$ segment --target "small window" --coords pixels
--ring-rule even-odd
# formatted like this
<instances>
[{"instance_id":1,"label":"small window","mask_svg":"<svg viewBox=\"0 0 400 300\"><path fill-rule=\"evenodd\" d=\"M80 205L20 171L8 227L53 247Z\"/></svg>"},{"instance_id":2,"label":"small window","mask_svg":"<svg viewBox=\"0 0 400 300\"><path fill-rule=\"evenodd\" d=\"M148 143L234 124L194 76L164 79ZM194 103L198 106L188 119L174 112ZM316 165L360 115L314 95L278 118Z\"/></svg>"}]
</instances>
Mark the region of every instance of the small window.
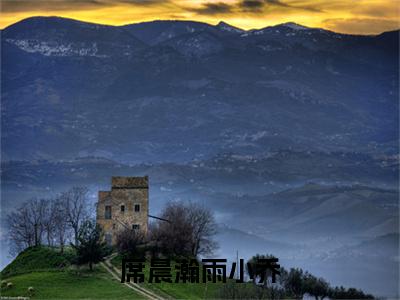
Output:
<instances>
[{"instance_id":1,"label":"small window","mask_svg":"<svg viewBox=\"0 0 400 300\"><path fill-rule=\"evenodd\" d=\"M111 206L105 206L105 219L111 219Z\"/></svg>"},{"instance_id":2,"label":"small window","mask_svg":"<svg viewBox=\"0 0 400 300\"><path fill-rule=\"evenodd\" d=\"M121 211L122 213L125 212L125 206L123 205L121 205Z\"/></svg>"},{"instance_id":3,"label":"small window","mask_svg":"<svg viewBox=\"0 0 400 300\"><path fill-rule=\"evenodd\" d=\"M134 209L135 212L140 212L140 204L135 204Z\"/></svg>"},{"instance_id":4,"label":"small window","mask_svg":"<svg viewBox=\"0 0 400 300\"><path fill-rule=\"evenodd\" d=\"M138 224L133 224L132 227L133 230L139 230L140 229L140 225Z\"/></svg>"},{"instance_id":5,"label":"small window","mask_svg":"<svg viewBox=\"0 0 400 300\"><path fill-rule=\"evenodd\" d=\"M114 231L116 228L116 224L114 222L113 227Z\"/></svg>"}]
</instances>

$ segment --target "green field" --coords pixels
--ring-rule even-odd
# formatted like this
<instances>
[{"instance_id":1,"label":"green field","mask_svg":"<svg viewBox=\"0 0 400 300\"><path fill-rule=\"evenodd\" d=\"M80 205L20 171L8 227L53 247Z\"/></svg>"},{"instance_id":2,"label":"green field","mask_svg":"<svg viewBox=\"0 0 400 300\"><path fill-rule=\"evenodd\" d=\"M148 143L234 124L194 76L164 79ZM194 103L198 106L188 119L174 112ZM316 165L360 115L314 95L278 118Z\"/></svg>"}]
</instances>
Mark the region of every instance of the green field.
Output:
<instances>
[{"instance_id":1,"label":"green field","mask_svg":"<svg viewBox=\"0 0 400 300\"><path fill-rule=\"evenodd\" d=\"M73 255L69 249L65 253L61 254L59 250L46 247L29 248L20 253L1 273L1 278L2 282L1 293L1 297L29 297L39 299L135 299L139 299L143 298L132 290L111 277L104 269L97 265L92 273L87 268L83 267L79 269L71 265ZM29 287L34 287L34 295L28 292ZM12 282L12 288L7 288L6 283Z\"/></svg>"},{"instance_id":2,"label":"green field","mask_svg":"<svg viewBox=\"0 0 400 300\"><path fill-rule=\"evenodd\" d=\"M23 251L8 265L1 271L1 277L9 277L15 275L22 274L33 271L59 270L63 270L69 267L73 258L73 254L71 249L66 249L62 254L57 248L41 247L31 247Z\"/></svg>"},{"instance_id":3,"label":"green field","mask_svg":"<svg viewBox=\"0 0 400 300\"><path fill-rule=\"evenodd\" d=\"M2 286L1 291L1 297L30 297L34 299L142 299L143 297L114 278L104 269L100 266L96 265L94 271L90 271L85 266L78 269L71 264L73 256L71 252L67 252L62 255L58 250L45 247L38 247L28 249L19 254L17 258L4 269L1 273ZM153 283L151 284L146 281L142 286L165 298L186 299L215 299L222 284L204 283L197 284L189 283ZM121 268L121 258L117 256L112 260L112 264L119 269ZM147 265L144 274L148 279L149 271L149 265ZM34 288L34 293L30 294L28 290L29 286ZM12 287L5 286L7 282L12 282ZM172 278L175 278L175 269L172 272Z\"/></svg>"},{"instance_id":4,"label":"green field","mask_svg":"<svg viewBox=\"0 0 400 300\"><path fill-rule=\"evenodd\" d=\"M1 291L1 296L11 296L15 297L20 296L29 297L28 287L33 286L35 291L32 298L43 299L141 299L143 298L129 288L114 280L102 268L98 267L92 272L86 271L79 274L75 271L70 270L62 271L39 271L17 275L7 278L1 279L13 283L13 288L2 287Z\"/></svg>"},{"instance_id":5,"label":"green field","mask_svg":"<svg viewBox=\"0 0 400 300\"><path fill-rule=\"evenodd\" d=\"M166 282L156 283L148 283L149 273L149 264L147 261L144 273L146 278L144 283L141 283L142 286L149 289L162 296L171 298L180 299L214 299L218 297L218 292L223 283L206 283L208 284L200 283L170 283ZM121 256L117 256L111 260L112 264L119 269L121 269L122 262L121 261ZM175 262L171 262L172 270L172 281L175 279L176 273L173 267L174 263Z\"/></svg>"}]
</instances>

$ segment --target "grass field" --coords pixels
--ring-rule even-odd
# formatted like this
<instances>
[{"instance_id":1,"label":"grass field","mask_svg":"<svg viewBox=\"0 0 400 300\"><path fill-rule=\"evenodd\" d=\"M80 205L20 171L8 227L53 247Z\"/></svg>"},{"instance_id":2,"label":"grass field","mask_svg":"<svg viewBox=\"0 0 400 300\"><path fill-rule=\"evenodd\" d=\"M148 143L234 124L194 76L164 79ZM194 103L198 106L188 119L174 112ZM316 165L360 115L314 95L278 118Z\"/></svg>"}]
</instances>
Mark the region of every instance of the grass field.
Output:
<instances>
[{"instance_id":1,"label":"grass field","mask_svg":"<svg viewBox=\"0 0 400 300\"><path fill-rule=\"evenodd\" d=\"M11 296L13 297L22 296L26 297L31 296L28 291L28 287L34 287L34 294L31 298L44 299L141 299L143 298L132 290L113 279L102 268L98 267L92 272L88 271L78 273L72 270L62 271L39 271L17 275L7 278L1 278L8 282L12 282L13 286L12 288L5 287L1 289L1 296Z\"/></svg>"},{"instance_id":2,"label":"grass field","mask_svg":"<svg viewBox=\"0 0 400 300\"><path fill-rule=\"evenodd\" d=\"M111 277L102 267L96 266L95 270L91 272L87 268L83 267L79 269L71 265L73 254L70 249L61 254L59 250L46 247L33 247L25 250L18 255L1 273L1 278L2 282L1 293L1 297L29 297L39 299L139 299L143 298L132 290ZM34 287L34 295L28 292L29 287ZM12 282L12 288L7 288L6 283Z\"/></svg>"},{"instance_id":3,"label":"grass field","mask_svg":"<svg viewBox=\"0 0 400 300\"><path fill-rule=\"evenodd\" d=\"M145 277L145 282L141 284L144 287L150 289L156 293L168 297L178 299L214 299L218 297L218 292L222 285L222 283L170 283L166 282L156 283L148 283L149 273L149 264L150 263L146 262L146 266L144 271ZM112 264L119 269L121 269L122 261L120 256L117 256L112 260ZM176 273L173 267L174 263L175 262L171 262L172 270L172 280L175 280Z\"/></svg>"},{"instance_id":4,"label":"grass field","mask_svg":"<svg viewBox=\"0 0 400 300\"><path fill-rule=\"evenodd\" d=\"M22 274L33 271L62 270L70 266L73 258L72 250L67 248L62 254L59 249L46 247L32 247L24 250L8 265L1 271L1 277L8 277L14 275Z\"/></svg>"},{"instance_id":5,"label":"grass field","mask_svg":"<svg viewBox=\"0 0 400 300\"><path fill-rule=\"evenodd\" d=\"M85 267L78 269L70 263L74 254L68 252L61 254L59 250L45 247L38 247L28 249L19 254L17 258L4 269L1 273L2 286L1 291L1 297L30 297L34 299L142 299L143 297L131 289L116 280L100 266L96 266L92 272ZM145 272L146 280L142 286L166 298L185 299L217 299L218 291L222 285L221 283L209 283L205 284L201 283L148 283L149 269L149 265L146 265ZM121 270L121 258L117 255L112 261L113 265ZM28 290L29 286L34 288L34 293L30 294ZM172 277L174 281L176 273L172 267ZM7 288L6 283L11 281L12 287Z\"/></svg>"}]
</instances>

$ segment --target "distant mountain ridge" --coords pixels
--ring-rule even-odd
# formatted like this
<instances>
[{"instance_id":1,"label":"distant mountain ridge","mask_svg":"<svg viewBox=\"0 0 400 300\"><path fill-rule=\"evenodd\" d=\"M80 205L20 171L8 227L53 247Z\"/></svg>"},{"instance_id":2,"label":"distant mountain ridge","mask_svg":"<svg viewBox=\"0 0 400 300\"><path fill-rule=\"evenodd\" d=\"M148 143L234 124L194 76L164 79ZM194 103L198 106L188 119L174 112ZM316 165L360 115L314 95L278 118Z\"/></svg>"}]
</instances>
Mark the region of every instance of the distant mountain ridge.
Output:
<instances>
[{"instance_id":1,"label":"distant mountain ridge","mask_svg":"<svg viewBox=\"0 0 400 300\"><path fill-rule=\"evenodd\" d=\"M317 30L331 32L343 35L347 35L358 36L355 34L350 34L335 32L327 29L305 26L301 24L293 22L289 22L266 26L261 28L244 29L234 26L222 21L215 25L200 21L182 20L176 20L172 19L168 20L158 20L146 21L121 25L110 25L94 22L83 21L71 18L52 16L33 16L22 20L8 26L1 30L7 30L7 28L13 27L18 24L33 22L44 22L48 21L61 22L65 21L86 26L124 28L140 28L151 27L154 29L158 27L159 30L166 25L171 28L176 27L182 27L179 25L184 25L186 28L186 33L196 30L201 30L213 28L239 33L250 32L255 32L263 30L283 27L287 27L296 30L303 30L307 29L312 30ZM359 36L377 36L383 34L384 32L378 34L357 35ZM400 30L393 30L398 31Z\"/></svg>"},{"instance_id":2,"label":"distant mountain ridge","mask_svg":"<svg viewBox=\"0 0 400 300\"><path fill-rule=\"evenodd\" d=\"M242 39L256 36L271 35L278 34L293 37L298 34L303 35L309 35L316 34L334 37L337 39L345 39L351 37L360 37L365 39L390 34L390 32L386 32L377 35L361 36L337 33L324 29L307 27L293 22L284 23L259 29L244 30L233 26L221 21L216 26L205 23L193 21L167 20L159 20L118 26L104 25L95 23L91 23L60 17L30 17L7 27L2 30L5 39L11 36L15 39L21 40L32 39L32 34L41 34L35 38L44 39L51 35L54 42L60 38L65 42L73 40L80 40L101 42L105 43L118 40L123 41L127 44L137 44L138 47L144 46L141 42L149 46L153 46L174 38L184 35L202 32L206 32L216 35L221 38L228 34ZM20 48L27 45L17 44ZM71 33L79 31L76 36ZM110 36L111 31L114 37Z\"/></svg>"},{"instance_id":3,"label":"distant mountain ridge","mask_svg":"<svg viewBox=\"0 0 400 300\"><path fill-rule=\"evenodd\" d=\"M120 26L108 26L55 17L32 17L2 29L2 159L73 159L77 157L91 155L132 162L179 161L211 157L219 153L230 152L246 155L258 155L265 152L291 148L303 151L358 151L376 155L397 153L398 147L398 83L398 32L389 32L374 36L345 35L288 23L256 30L245 31L221 22L215 26L194 21L156 21Z\"/></svg>"}]
</instances>

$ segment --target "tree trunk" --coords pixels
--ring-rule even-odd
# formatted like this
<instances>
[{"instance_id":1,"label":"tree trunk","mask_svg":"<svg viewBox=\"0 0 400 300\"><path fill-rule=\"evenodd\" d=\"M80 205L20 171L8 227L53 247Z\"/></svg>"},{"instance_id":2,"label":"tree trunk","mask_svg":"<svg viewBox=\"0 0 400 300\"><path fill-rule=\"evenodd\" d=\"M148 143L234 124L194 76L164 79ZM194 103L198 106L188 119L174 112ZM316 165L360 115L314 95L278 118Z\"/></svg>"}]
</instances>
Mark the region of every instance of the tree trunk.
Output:
<instances>
[{"instance_id":1,"label":"tree trunk","mask_svg":"<svg viewBox=\"0 0 400 300\"><path fill-rule=\"evenodd\" d=\"M60 237L60 251L62 255L64 252L64 238L61 234Z\"/></svg>"},{"instance_id":2,"label":"tree trunk","mask_svg":"<svg viewBox=\"0 0 400 300\"><path fill-rule=\"evenodd\" d=\"M38 239L37 228L37 224L34 224L34 240L35 246L38 246Z\"/></svg>"},{"instance_id":3,"label":"tree trunk","mask_svg":"<svg viewBox=\"0 0 400 300\"><path fill-rule=\"evenodd\" d=\"M78 227L76 226L74 226L74 232L75 242L75 246L78 246Z\"/></svg>"},{"instance_id":4,"label":"tree trunk","mask_svg":"<svg viewBox=\"0 0 400 300\"><path fill-rule=\"evenodd\" d=\"M89 268L91 272L93 270L93 266L92 262L89 262Z\"/></svg>"},{"instance_id":5,"label":"tree trunk","mask_svg":"<svg viewBox=\"0 0 400 300\"><path fill-rule=\"evenodd\" d=\"M51 240L50 229L48 229L47 238L48 245L49 247L53 245L51 245Z\"/></svg>"}]
</instances>

